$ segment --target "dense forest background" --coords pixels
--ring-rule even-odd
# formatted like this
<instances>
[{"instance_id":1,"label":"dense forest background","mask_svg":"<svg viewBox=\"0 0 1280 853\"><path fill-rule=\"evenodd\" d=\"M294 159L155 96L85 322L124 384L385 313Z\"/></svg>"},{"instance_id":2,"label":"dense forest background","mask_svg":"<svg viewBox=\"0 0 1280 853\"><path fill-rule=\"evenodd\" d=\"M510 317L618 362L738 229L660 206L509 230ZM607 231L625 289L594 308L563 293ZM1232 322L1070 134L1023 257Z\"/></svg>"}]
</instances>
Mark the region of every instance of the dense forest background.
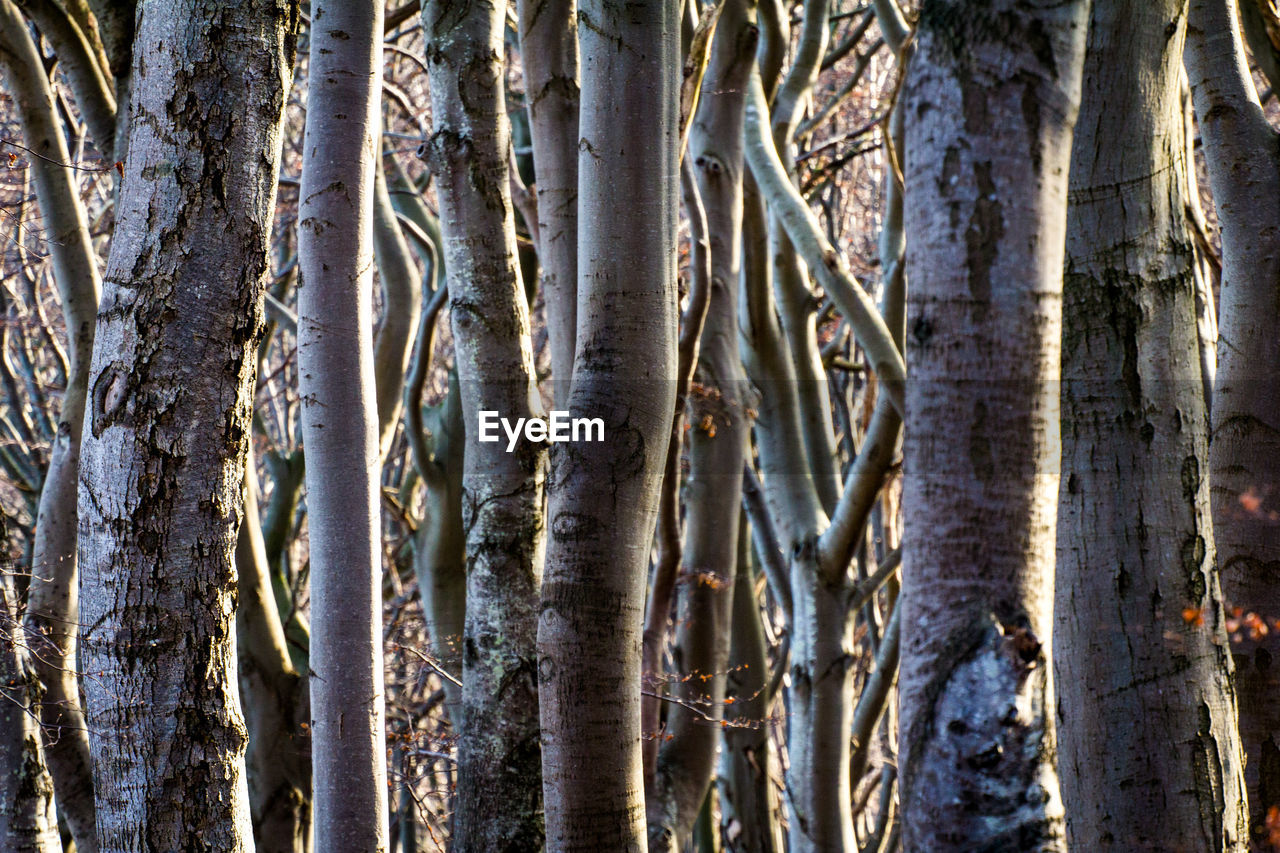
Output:
<instances>
[{"instance_id":1,"label":"dense forest background","mask_svg":"<svg viewBox=\"0 0 1280 853\"><path fill-rule=\"evenodd\" d=\"M390 0L0 0L0 528L0 851L844 851L1280 851L1280 9L1273 0ZM603 422L604 441L558 442L536 432L482 442L481 412L541 423L555 410Z\"/></svg>"}]
</instances>

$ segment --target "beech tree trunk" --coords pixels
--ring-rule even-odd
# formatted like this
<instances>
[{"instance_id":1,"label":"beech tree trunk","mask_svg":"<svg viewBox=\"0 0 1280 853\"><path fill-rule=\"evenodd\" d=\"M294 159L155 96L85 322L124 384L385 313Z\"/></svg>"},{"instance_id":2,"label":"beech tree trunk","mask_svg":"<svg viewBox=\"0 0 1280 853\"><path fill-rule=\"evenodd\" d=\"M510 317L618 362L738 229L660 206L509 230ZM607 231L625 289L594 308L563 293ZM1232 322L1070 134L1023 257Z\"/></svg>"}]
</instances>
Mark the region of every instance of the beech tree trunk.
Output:
<instances>
[{"instance_id":1,"label":"beech tree trunk","mask_svg":"<svg viewBox=\"0 0 1280 853\"><path fill-rule=\"evenodd\" d=\"M1197 330L1194 244L1187 224L1186 137L1180 92L1185 0L1094 3L1084 74L1084 91L1072 158L1063 317L1062 452L1054 654L1063 792L1070 848L1096 851L1177 848L1189 851L1244 850L1247 845L1247 814L1224 612L1217 577L1209 506L1208 437Z\"/></svg>"},{"instance_id":2,"label":"beech tree trunk","mask_svg":"<svg viewBox=\"0 0 1280 853\"><path fill-rule=\"evenodd\" d=\"M529 316L517 255L508 166L510 133L503 92L503 36L506 2L458 8L436 1L425 10L434 125L427 156L437 178L462 412L466 437L462 483L463 528L466 536L466 613L462 647L462 698L454 836L455 849L466 851L532 850L543 844L536 646L537 612L544 543L545 443L522 441L511 453L504 442L479 442L479 412L491 410L508 419L542 416L535 383Z\"/></svg>"},{"instance_id":3,"label":"beech tree trunk","mask_svg":"<svg viewBox=\"0 0 1280 853\"><path fill-rule=\"evenodd\" d=\"M12 575L6 566L0 573L0 849L14 853L58 853L61 849L55 808L53 783L46 763L40 730L39 704L43 701L40 681L31 665L28 636L17 616L17 598ZM6 537L4 522L0 517L0 542Z\"/></svg>"},{"instance_id":4,"label":"beech tree trunk","mask_svg":"<svg viewBox=\"0 0 1280 853\"><path fill-rule=\"evenodd\" d=\"M535 168L535 187L537 202L538 260L550 342L553 386L557 403L567 400L571 383L576 333L578 239L578 114L580 97L576 0L517 0L520 41Z\"/></svg>"},{"instance_id":5,"label":"beech tree trunk","mask_svg":"<svg viewBox=\"0 0 1280 853\"><path fill-rule=\"evenodd\" d=\"M1187 65L1221 231L1223 264L1219 313L1218 363L1213 392L1209 469L1214 528L1224 596L1229 605L1272 623L1280 616L1280 403L1280 338L1275 331L1280 318L1280 142L1259 107L1236 22L1236 0L1194 0L1189 5ZM1280 630L1261 636L1245 624L1235 647L1240 733L1247 753L1246 774L1254 825L1259 824L1271 808L1280 806L1280 705L1275 698L1280 688Z\"/></svg>"},{"instance_id":6,"label":"beech tree trunk","mask_svg":"<svg viewBox=\"0 0 1280 853\"><path fill-rule=\"evenodd\" d=\"M378 494L381 462L373 358L372 278L375 169L380 167L380 102L382 63L382 5L319 0L312 4L309 92L298 227L300 269L298 351L311 559L311 692L314 834L317 853L381 853L387 846L387 797L381 590L382 586L381 518Z\"/></svg>"},{"instance_id":7,"label":"beech tree trunk","mask_svg":"<svg viewBox=\"0 0 1280 853\"><path fill-rule=\"evenodd\" d=\"M132 124L91 368L89 426L83 439L79 512L83 668L95 675L83 681L96 783L98 840L103 851L252 849L243 757L245 733L235 678L233 550L242 507L241 490L277 172L283 104L291 69L296 7L259 1L232 10L217 2L178 3L154 0L139 15Z\"/></svg>"},{"instance_id":8,"label":"beech tree trunk","mask_svg":"<svg viewBox=\"0 0 1280 853\"><path fill-rule=\"evenodd\" d=\"M917 26L916 51L904 89L906 117L905 218L908 240L909 320L907 406L910 416L904 451L904 515L900 752L903 841L906 850L1063 851L1063 813L1056 770L1052 682L1049 661L1059 460L1058 380L1067 177L1089 6L1087 0L1046 5L1014 0L977 4L939 1L923 6Z\"/></svg>"},{"instance_id":9,"label":"beech tree trunk","mask_svg":"<svg viewBox=\"0 0 1280 853\"><path fill-rule=\"evenodd\" d=\"M645 850L646 836L640 721L641 639L646 576L676 389L676 256L679 83L679 8L675 0L647 0L626 6L591 0L579 9L582 80L579 156L579 275L575 367L568 407L573 416L604 419L604 442L557 445L552 455L547 563L538 633L538 665L548 849L554 851Z\"/></svg>"},{"instance_id":10,"label":"beech tree trunk","mask_svg":"<svg viewBox=\"0 0 1280 853\"><path fill-rule=\"evenodd\" d=\"M44 727L45 751L61 812L81 853L95 853L97 846L88 738L77 685L76 625L79 618L77 559L77 492L81 436L99 296L101 286L85 211L71 169L64 165L71 160L58 119L47 74L25 22L9 0L0 0L0 64L20 115L36 191L67 334L67 382L37 516L25 624L34 651L29 661L44 690L38 713Z\"/></svg>"},{"instance_id":11,"label":"beech tree trunk","mask_svg":"<svg viewBox=\"0 0 1280 853\"><path fill-rule=\"evenodd\" d=\"M689 474L686 485L687 533L678 580L677 657L680 680L673 691L682 703L669 706L665 733L672 739L663 739L647 809L650 851L682 849L708 793L721 740L719 727L711 721L723 719L729 651L743 472L750 426L737 326L744 158L742 146L746 83L755 60L756 31L749 21L750 5L746 0L729 0L720 16L687 154L692 160L706 214L711 270L706 316L702 330L694 388L688 398ZM679 465L667 474L679 478Z\"/></svg>"}]
</instances>

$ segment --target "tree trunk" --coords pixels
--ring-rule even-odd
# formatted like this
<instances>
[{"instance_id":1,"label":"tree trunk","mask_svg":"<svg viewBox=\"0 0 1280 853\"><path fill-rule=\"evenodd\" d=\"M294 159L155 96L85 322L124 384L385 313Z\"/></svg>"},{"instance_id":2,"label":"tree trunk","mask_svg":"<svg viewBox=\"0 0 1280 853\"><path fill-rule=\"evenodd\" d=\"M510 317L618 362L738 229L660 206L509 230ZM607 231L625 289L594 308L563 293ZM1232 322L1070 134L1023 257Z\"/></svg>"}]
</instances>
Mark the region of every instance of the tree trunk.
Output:
<instances>
[{"instance_id":1,"label":"tree trunk","mask_svg":"<svg viewBox=\"0 0 1280 853\"><path fill-rule=\"evenodd\" d=\"M721 761L723 826L731 850L747 853L771 853L784 849L777 817L777 798L773 792L773 780L778 773L777 759L770 737L769 711L774 698L769 691L770 671L760 605L756 593L757 576L747 522L744 517L739 523L738 557L733 594L732 632L726 698L733 700L724 711L730 726L724 729L724 749Z\"/></svg>"},{"instance_id":2,"label":"tree trunk","mask_svg":"<svg viewBox=\"0 0 1280 853\"><path fill-rule=\"evenodd\" d=\"M293 665L271 586L269 567L259 517L257 473L252 455L246 459L244 493L245 513L237 539L235 557L239 577L237 619L238 672L248 736L246 763L254 840L258 853L301 853L310 849L311 821L311 775L309 741L305 727L310 716L305 683Z\"/></svg>"},{"instance_id":3,"label":"tree trunk","mask_svg":"<svg viewBox=\"0 0 1280 853\"><path fill-rule=\"evenodd\" d=\"M42 700L40 681L31 665L28 639L24 628L17 618L17 602L12 576L7 566L0 573L0 848L8 853L56 853L61 850L54 800L54 790L41 742L38 707ZM3 521L0 517L0 541L7 541Z\"/></svg>"},{"instance_id":4,"label":"tree trunk","mask_svg":"<svg viewBox=\"0 0 1280 853\"><path fill-rule=\"evenodd\" d=\"M737 324L744 159L742 146L746 83L755 60L756 31L749 21L750 4L744 0L729 0L719 20L689 147L706 213L711 269L709 295L697 361L696 385L688 400L690 474L686 483L687 533L679 579L678 683L675 691L681 702L668 708L667 735L660 750L651 795L647 802L649 850L682 850L704 801L715 769L720 733L713 721L723 719L743 474L750 423L747 413L745 379L740 357Z\"/></svg>"},{"instance_id":5,"label":"tree trunk","mask_svg":"<svg viewBox=\"0 0 1280 853\"><path fill-rule=\"evenodd\" d=\"M544 543L545 443L523 441L510 453L504 441L480 442L478 413L491 410L511 420L541 416L535 383L529 315L518 264L508 168L510 130L505 113L502 60L505 2L460 9L435 1L425 11L434 126L427 155L438 182L459 386L466 437L462 486L462 506L467 558L466 617L462 648L463 689L458 764L459 785L454 828L455 849L466 851L531 850L543 846L536 650L537 609Z\"/></svg>"},{"instance_id":6,"label":"tree trunk","mask_svg":"<svg viewBox=\"0 0 1280 853\"><path fill-rule=\"evenodd\" d=\"M576 0L518 0L520 41L534 159L537 206L538 253L550 344L556 404L567 401L572 377L576 330L578 217L578 140L579 80Z\"/></svg>"},{"instance_id":7,"label":"tree trunk","mask_svg":"<svg viewBox=\"0 0 1280 853\"><path fill-rule=\"evenodd\" d=\"M1215 566L1209 500L1207 421L1197 333L1194 244L1187 226L1186 138L1181 99L1181 63L1185 0L1094 3L1084 74L1085 85L1071 168L1063 321L1062 451L1054 657L1063 791L1070 847L1092 851L1158 849L1175 842L1186 851L1244 850L1247 844L1247 814L1224 615Z\"/></svg>"},{"instance_id":8,"label":"tree trunk","mask_svg":"<svg viewBox=\"0 0 1280 853\"><path fill-rule=\"evenodd\" d=\"M25 144L33 153L31 167L67 334L67 380L58 425L40 498L32 556L32 575L25 619L28 635L35 644L30 663L43 686L44 697L39 707L50 772L54 779L59 809L71 829L79 853L95 853L97 846L88 739L77 681L75 626L79 618L77 562L77 490L81 436L99 296L101 286L83 204L71 169L61 164L70 162L45 69L24 21L9 0L0 0L0 60L23 125Z\"/></svg>"},{"instance_id":9,"label":"tree trunk","mask_svg":"<svg viewBox=\"0 0 1280 853\"><path fill-rule=\"evenodd\" d=\"M1280 143L1260 110L1236 25L1234 0L1192 0L1189 10L1187 65L1221 230L1223 266L1219 312L1218 364L1213 393L1209 470L1214 528L1223 592L1227 603L1272 623L1280 616L1280 404L1280 372L1280 338L1275 334L1280 308ZM1247 753L1246 776L1254 823L1258 824L1271 808L1280 806L1280 705L1275 698L1280 688L1280 630L1261 636L1245 626L1235 650L1240 732Z\"/></svg>"},{"instance_id":10,"label":"tree trunk","mask_svg":"<svg viewBox=\"0 0 1280 853\"><path fill-rule=\"evenodd\" d=\"M382 571L378 482L380 454L373 358L372 271L375 168L380 167L380 121L382 5L320 0L312 3L310 78L298 231L300 269L298 351L311 559L311 692L314 834L317 853L381 853L387 846L387 799L381 605Z\"/></svg>"},{"instance_id":11,"label":"tree trunk","mask_svg":"<svg viewBox=\"0 0 1280 853\"><path fill-rule=\"evenodd\" d=\"M911 417L905 443L903 605L900 695L903 840L906 850L1064 850L1062 809L1056 772L1052 682L1049 664L1059 452L1058 378L1067 170L1078 103L1088 2L1081 0L1044 7L1015 0L998 0L981 6L940 0L922 8L905 96L906 116L905 212L911 323L907 404Z\"/></svg>"},{"instance_id":12,"label":"tree trunk","mask_svg":"<svg viewBox=\"0 0 1280 853\"><path fill-rule=\"evenodd\" d=\"M579 156L579 300L573 387L568 407L575 417L603 418L604 441L557 445L550 476L549 541L538 640L547 847L554 851L646 849L640 722L641 637L646 576L676 389L676 257L679 73L679 15L675 0L651 0L627 7L591 0L579 12L583 76Z\"/></svg>"},{"instance_id":13,"label":"tree trunk","mask_svg":"<svg viewBox=\"0 0 1280 853\"><path fill-rule=\"evenodd\" d=\"M95 777L98 836L102 851L185 850L238 851L252 848L243 758L245 734L235 677L233 550L242 507L241 491L278 164L283 104L291 71L296 7L265 1L231 9L218 2L177 3L155 0L141 13L135 53L133 122L94 349L87 433L83 439L79 507L83 668L95 675L84 682Z\"/></svg>"},{"instance_id":14,"label":"tree trunk","mask_svg":"<svg viewBox=\"0 0 1280 853\"><path fill-rule=\"evenodd\" d=\"M421 308L419 277L390 199L380 150L375 164L374 233L374 250L382 292L382 315L374 346L375 383L380 453L385 457L396 431L403 405L403 387L411 356Z\"/></svg>"}]
</instances>

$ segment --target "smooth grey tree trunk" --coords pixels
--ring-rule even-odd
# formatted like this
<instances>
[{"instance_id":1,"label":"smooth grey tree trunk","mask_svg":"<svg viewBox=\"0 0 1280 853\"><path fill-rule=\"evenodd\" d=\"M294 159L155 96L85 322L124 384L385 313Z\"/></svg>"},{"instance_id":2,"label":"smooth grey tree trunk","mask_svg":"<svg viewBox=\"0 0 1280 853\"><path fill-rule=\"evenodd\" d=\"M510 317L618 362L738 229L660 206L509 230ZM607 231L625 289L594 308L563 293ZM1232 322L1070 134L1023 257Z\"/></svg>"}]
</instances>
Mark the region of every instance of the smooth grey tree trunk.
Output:
<instances>
[{"instance_id":1,"label":"smooth grey tree trunk","mask_svg":"<svg viewBox=\"0 0 1280 853\"><path fill-rule=\"evenodd\" d=\"M1209 469L1214 528L1223 592L1228 605L1270 621L1280 615L1280 402L1280 337L1276 333L1280 312L1280 142L1259 107L1236 24L1236 0L1193 0L1189 6L1187 66L1221 231L1223 264L1219 312L1218 365L1213 392ZM1255 638L1247 625L1234 649L1241 735L1247 753L1246 774L1254 825L1259 824L1271 808L1280 806L1280 687L1280 630Z\"/></svg>"},{"instance_id":2,"label":"smooth grey tree trunk","mask_svg":"<svg viewBox=\"0 0 1280 853\"><path fill-rule=\"evenodd\" d=\"M1065 849L1062 805L1057 778L1050 655L1055 527L1059 467L1058 386L1067 177L1089 8L1087 0L1046 5L1013 0L976 4L938 1L924 6L916 28L916 51L904 89L906 117L905 220L909 244L908 428L904 448L903 632L900 689L900 754L903 843L906 850L1056 851Z\"/></svg>"},{"instance_id":3,"label":"smooth grey tree trunk","mask_svg":"<svg viewBox=\"0 0 1280 853\"><path fill-rule=\"evenodd\" d=\"M572 375L576 333L578 216L578 145L579 75L576 0L517 0L525 90L534 157L538 228L538 257L550 342L555 401L567 401Z\"/></svg>"},{"instance_id":4,"label":"smooth grey tree trunk","mask_svg":"<svg viewBox=\"0 0 1280 853\"><path fill-rule=\"evenodd\" d=\"M381 462L373 356L372 278L375 169L380 167L380 102L382 67L382 4L319 0L312 4L308 105L298 223L300 268L298 349L311 561L311 692L314 836L317 853L381 853L387 846L387 794L381 592L382 588L381 519L378 493Z\"/></svg>"},{"instance_id":5,"label":"smooth grey tree trunk","mask_svg":"<svg viewBox=\"0 0 1280 853\"><path fill-rule=\"evenodd\" d=\"M466 539L466 614L462 645L462 692L454 846L461 851L533 850L543 844L536 646L538 596L544 545L546 444L523 440L509 453L506 441L480 442L478 413L489 410L511 420L542 416L533 363L530 317L517 256L508 167L510 129L505 113L502 58L506 2L460 8L434 1L424 10L433 111L433 132L426 155L438 182L459 390L466 440L462 481L462 518Z\"/></svg>"},{"instance_id":6,"label":"smooth grey tree trunk","mask_svg":"<svg viewBox=\"0 0 1280 853\"><path fill-rule=\"evenodd\" d=\"M382 292L382 315L374 345L375 382L380 452L385 457L396 431L403 405L403 387L413 348L421 307L419 277L411 258L408 244L397 222L379 152L375 168L374 229L374 251Z\"/></svg>"},{"instance_id":7,"label":"smooth grey tree trunk","mask_svg":"<svg viewBox=\"0 0 1280 853\"><path fill-rule=\"evenodd\" d=\"M1061 776L1069 846L1090 851L1157 849L1173 844L1186 851L1246 850L1247 812L1225 619L1217 577L1209 506L1208 429L1197 332L1195 250L1187 219L1187 145L1180 89L1185 0L1095 2L1083 75L1084 88L1071 165L1063 313L1062 454L1054 647Z\"/></svg>"},{"instance_id":8,"label":"smooth grey tree trunk","mask_svg":"<svg viewBox=\"0 0 1280 853\"><path fill-rule=\"evenodd\" d=\"M25 23L10 0L0 0L0 60L22 124L26 146L34 153L30 161L48 252L51 258L67 335L67 381L37 516L25 621L27 632L34 645L30 663L43 686L43 699L37 710L44 727L45 751L61 811L81 853L94 853L97 846L88 738L79 696L76 660L76 625L79 617L77 559L77 490L81 434L101 284L85 212L69 163L70 157L59 123L46 71Z\"/></svg>"},{"instance_id":9,"label":"smooth grey tree trunk","mask_svg":"<svg viewBox=\"0 0 1280 853\"><path fill-rule=\"evenodd\" d=\"M94 349L79 491L82 662L88 724L95 775L98 838L102 851L189 850L242 851L252 847L244 765L245 729L239 706L233 625L236 579L232 555L242 508L241 491L278 164L283 106L291 71L296 5L254 1L231 10L222 3L152 0L140 11L135 49L133 117Z\"/></svg>"},{"instance_id":10,"label":"smooth grey tree trunk","mask_svg":"<svg viewBox=\"0 0 1280 853\"><path fill-rule=\"evenodd\" d=\"M714 722L723 718L729 650L743 471L750 425L746 410L746 381L739 350L737 311L740 276L743 156L742 146L746 83L754 64L757 33L750 19L754 12L747 0L729 0L720 15L686 156L691 158L706 214L711 273L705 320L701 332L694 389L687 402L689 475L685 487L687 530L678 580L677 650L680 679L674 691L682 704L671 704L653 783L646 803L650 851L680 850L687 841L714 775L721 733ZM667 474L679 477L679 465Z\"/></svg>"},{"instance_id":11,"label":"smooth grey tree trunk","mask_svg":"<svg viewBox=\"0 0 1280 853\"><path fill-rule=\"evenodd\" d=\"M254 840L258 853L301 853L310 849L311 825L311 772L308 731L310 705L307 694L307 685L291 661L287 641L271 585L270 570L259 517L258 478L252 454L246 460L244 493L245 513L237 539L235 555L238 574L237 641L239 676L248 738L246 764Z\"/></svg>"},{"instance_id":12,"label":"smooth grey tree trunk","mask_svg":"<svg viewBox=\"0 0 1280 853\"><path fill-rule=\"evenodd\" d=\"M548 849L552 851L645 850L646 846L640 719L641 639L646 577L676 391L676 251L680 65L678 4L672 0L648 0L627 6L590 0L578 12L582 79L578 175L579 225L577 332L573 388L567 405L573 416L604 419L604 442L557 445L551 465L548 550L538 634L538 665Z\"/></svg>"}]
</instances>

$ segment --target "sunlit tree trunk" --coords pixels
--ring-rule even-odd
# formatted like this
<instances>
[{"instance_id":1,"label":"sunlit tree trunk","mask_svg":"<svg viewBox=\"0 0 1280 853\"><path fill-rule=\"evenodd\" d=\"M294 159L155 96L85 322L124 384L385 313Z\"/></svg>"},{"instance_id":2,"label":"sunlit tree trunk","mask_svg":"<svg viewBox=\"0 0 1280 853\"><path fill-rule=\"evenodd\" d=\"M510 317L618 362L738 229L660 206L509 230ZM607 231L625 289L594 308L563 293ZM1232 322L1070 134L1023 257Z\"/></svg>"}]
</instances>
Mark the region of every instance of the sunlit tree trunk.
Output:
<instances>
[{"instance_id":1,"label":"sunlit tree trunk","mask_svg":"<svg viewBox=\"0 0 1280 853\"><path fill-rule=\"evenodd\" d=\"M462 851L531 850L543 844L536 648L537 611L544 543L545 443L522 440L510 453L506 441L480 442L478 413L489 410L511 421L543 415L535 384L529 316L518 263L508 167L510 129L505 113L502 59L506 2L462 8L434 1L425 10L434 125L427 153L438 183L459 387L466 440L461 500L467 564L466 615L462 646L462 698L454 845Z\"/></svg>"},{"instance_id":2,"label":"sunlit tree trunk","mask_svg":"<svg viewBox=\"0 0 1280 853\"><path fill-rule=\"evenodd\" d=\"M135 47L133 121L95 341L79 492L82 657L89 735L95 773L98 836L102 851L187 850L247 851L252 845L244 763L245 729L239 706L233 626L236 578L232 556L243 502L241 492L278 165L283 104L291 69L296 6L256 1L231 10L222 3L153 1L141 10Z\"/></svg>"},{"instance_id":3,"label":"sunlit tree trunk","mask_svg":"<svg viewBox=\"0 0 1280 853\"><path fill-rule=\"evenodd\" d=\"M1087 0L1042 6L1011 0L986 3L934 2L923 7L917 26L916 49L904 91L906 116L905 219L909 244L908 425L905 446L900 758L903 841L906 850L1064 850L1063 813L1056 770L1052 683L1049 661L1059 460L1058 386L1067 178L1089 6Z\"/></svg>"},{"instance_id":4,"label":"sunlit tree trunk","mask_svg":"<svg viewBox=\"0 0 1280 853\"><path fill-rule=\"evenodd\" d=\"M578 311L573 389L567 405L573 416L604 419L604 442L557 445L551 466L548 552L538 636L538 665L548 850L557 851L646 849L640 723L641 632L646 576L676 389L676 199L679 87L679 9L674 0L648 0L627 7L591 0L579 10L582 88L580 121Z\"/></svg>"},{"instance_id":5,"label":"sunlit tree trunk","mask_svg":"<svg viewBox=\"0 0 1280 853\"><path fill-rule=\"evenodd\" d=\"M30 163L67 333L68 380L38 510L25 624L34 648L29 662L43 686L44 696L38 710L45 732L46 754L60 809L81 853L93 853L97 847L88 741L76 674L76 625L79 618L77 560L77 491L81 434L101 284L83 205L69 163L70 157L59 123L45 69L24 21L10 2L3 0L0 4L0 63L23 126L25 144L33 153Z\"/></svg>"},{"instance_id":6,"label":"sunlit tree trunk","mask_svg":"<svg viewBox=\"0 0 1280 853\"><path fill-rule=\"evenodd\" d=\"M1182 850L1243 850L1247 840L1243 777L1224 613L1216 573L1209 501L1207 420L1196 321L1196 257L1187 219L1186 137L1181 95L1184 0L1094 3L1084 74L1084 88L1071 165L1063 314L1062 456L1054 649L1062 786L1071 849L1104 850L1158 849L1175 842Z\"/></svg>"},{"instance_id":7,"label":"sunlit tree trunk","mask_svg":"<svg viewBox=\"0 0 1280 853\"><path fill-rule=\"evenodd\" d=\"M1228 603L1271 623L1280 616L1280 403L1280 337L1275 333L1280 314L1280 142L1259 107L1236 24L1236 0L1194 0L1189 5L1187 65L1221 231L1223 268L1219 309L1218 365L1213 391L1209 468L1214 528L1223 593ZM1246 777L1255 824L1280 803L1280 669L1280 630L1264 635L1245 624L1235 651L1241 739L1247 752Z\"/></svg>"},{"instance_id":8,"label":"sunlit tree trunk","mask_svg":"<svg viewBox=\"0 0 1280 853\"><path fill-rule=\"evenodd\" d=\"M318 0L311 5L309 91L298 227L300 268L298 349L311 561L311 695L314 834L317 853L380 853L387 845L387 799L382 641L380 512L378 494L381 461L373 359L372 283L375 171L380 165L380 121L382 5Z\"/></svg>"}]
</instances>

